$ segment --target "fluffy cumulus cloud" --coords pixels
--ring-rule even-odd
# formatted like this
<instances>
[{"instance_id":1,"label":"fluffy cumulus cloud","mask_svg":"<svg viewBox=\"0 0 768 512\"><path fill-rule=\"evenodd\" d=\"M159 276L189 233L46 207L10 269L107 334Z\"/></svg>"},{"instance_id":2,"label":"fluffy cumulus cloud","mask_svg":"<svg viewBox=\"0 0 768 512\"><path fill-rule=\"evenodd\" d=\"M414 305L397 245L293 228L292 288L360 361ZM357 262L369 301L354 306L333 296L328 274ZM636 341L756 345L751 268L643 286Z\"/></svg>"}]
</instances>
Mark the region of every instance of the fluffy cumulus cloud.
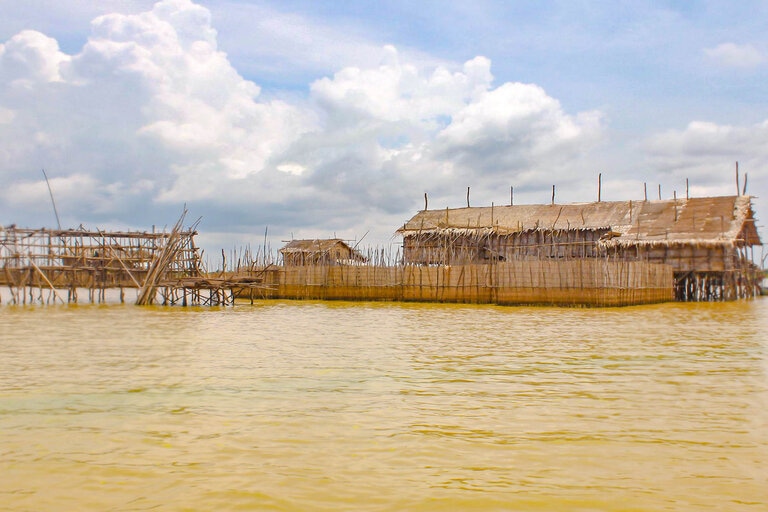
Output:
<instances>
[{"instance_id":1,"label":"fluffy cumulus cloud","mask_svg":"<svg viewBox=\"0 0 768 512\"><path fill-rule=\"evenodd\" d=\"M37 82L62 82L61 73L62 66L69 61L69 57L59 51L58 43L53 39L34 31L26 30L11 38L6 44L0 46L0 80L11 88L30 87Z\"/></svg>"},{"instance_id":2,"label":"fluffy cumulus cloud","mask_svg":"<svg viewBox=\"0 0 768 512\"><path fill-rule=\"evenodd\" d=\"M374 229L390 233L418 207L425 190L447 202L469 184L490 198L501 185L575 180L576 163L602 139L602 122L599 112L569 113L539 86L522 83L494 84L490 60L479 56L461 65L421 66L404 60L392 45L382 48L380 61L365 67L346 67L309 85L308 95L290 100L265 97L258 85L242 77L219 48L208 10L188 0L162 0L147 12L132 15L110 14L93 20L89 40L76 55L63 54L56 41L34 30L21 32L0 45L0 213L1 222L37 223L47 190L38 169L47 168L64 219L72 225L109 222L140 227L169 220L155 218L187 203L211 230L238 229L260 231L266 223L275 231L325 235L333 231Z\"/></svg>"},{"instance_id":3,"label":"fluffy cumulus cloud","mask_svg":"<svg viewBox=\"0 0 768 512\"><path fill-rule=\"evenodd\" d=\"M484 91L472 102L462 107L455 115L451 124L441 131L437 139L439 152L446 159L473 170L488 173L511 172L515 174L536 165L552 169L559 162L569 162L597 140L600 133L600 115L594 112L584 113L574 117L564 113L559 103L538 86L518 83L507 83L495 89Z\"/></svg>"},{"instance_id":4,"label":"fluffy cumulus cloud","mask_svg":"<svg viewBox=\"0 0 768 512\"><path fill-rule=\"evenodd\" d=\"M115 206L114 216L131 214L117 209L134 201L149 203L205 199L215 191L213 184L236 182L263 169L271 155L284 149L292 140L311 126L310 115L299 108L279 101L258 101L259 87L241 77L217 47L209 11L187 0L169 0L157 3L151 11L136 15L109 14L93 20L91 35L80 53L70 56L61 53L55 40L33 31L21 32L0 47L0 129L3 135L2 156L6 196L13 196L17 203L29 188L22 186L26 180L39 180L39 167L48 167L52 176L88 175L97 186L84 188L82 196L71 204L73 215L83 215L105 199ZM29 203L40 199L32 195Z\"/></svg>"}]
</instances>

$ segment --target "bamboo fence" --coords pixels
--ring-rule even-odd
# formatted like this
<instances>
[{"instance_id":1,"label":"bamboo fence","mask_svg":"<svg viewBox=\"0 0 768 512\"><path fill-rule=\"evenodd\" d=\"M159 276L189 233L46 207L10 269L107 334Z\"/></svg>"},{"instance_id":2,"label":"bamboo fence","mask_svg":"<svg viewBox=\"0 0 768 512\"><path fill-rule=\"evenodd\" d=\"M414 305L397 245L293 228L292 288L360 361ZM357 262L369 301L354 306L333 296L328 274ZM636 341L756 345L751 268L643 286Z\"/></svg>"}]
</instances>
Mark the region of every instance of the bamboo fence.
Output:
<instances>
[{"instance_id":1,"label":"bamboo fence","mask_svg":"<svg viewBox=\"0 0 768 512\"><path fill-rule=\"evenodd\" d=\"M260 298L338 300L444 302L510 305L519 304L534 304L584 306L619 306L674 301L674 280L671 267L666 265L636 261L588 260L532 260L448 266L401 265L387 266L369 264L345 266L339 265L278 266L262 272L263 283L268 285L257 291L256 297L250 289L250 295L240 294L241 298Z\"/></svg>"}]
</instances>

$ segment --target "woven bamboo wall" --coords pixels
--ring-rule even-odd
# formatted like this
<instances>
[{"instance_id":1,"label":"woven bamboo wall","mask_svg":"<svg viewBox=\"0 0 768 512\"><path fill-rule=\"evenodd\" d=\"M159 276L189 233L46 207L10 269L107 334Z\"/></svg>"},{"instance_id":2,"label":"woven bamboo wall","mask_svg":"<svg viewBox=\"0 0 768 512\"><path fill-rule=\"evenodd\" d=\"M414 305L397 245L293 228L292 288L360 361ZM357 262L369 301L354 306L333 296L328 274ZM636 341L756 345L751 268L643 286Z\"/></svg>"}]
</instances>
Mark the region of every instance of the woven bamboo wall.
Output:
<instances>
[{"instance_id":1,"label":"woven bamboo wall","mask_svg":"<svg viewBox=\"0 0 768 512\"><path fill-rule=\"evenodd\" d=\"M309 299L388 300L503 304L544 304L606 306L640 304L674 300L673 273L670 266L636 261L578 260L533 260L457 266L319 266L285 267L271 275L275 289L267 295L272 298Z\"/></svg>"}]
</instances>

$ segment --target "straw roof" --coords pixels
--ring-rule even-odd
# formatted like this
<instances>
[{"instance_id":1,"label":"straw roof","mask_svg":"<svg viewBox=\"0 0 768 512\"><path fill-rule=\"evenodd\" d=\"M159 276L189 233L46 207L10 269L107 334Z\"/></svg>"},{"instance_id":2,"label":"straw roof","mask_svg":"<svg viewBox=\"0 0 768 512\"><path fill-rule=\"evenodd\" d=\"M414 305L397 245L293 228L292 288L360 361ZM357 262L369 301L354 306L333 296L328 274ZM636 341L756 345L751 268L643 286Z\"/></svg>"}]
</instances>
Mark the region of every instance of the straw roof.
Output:
<instances>
[{"instance_id":1,"label":"straw roof","mask_svg":"<svg viewBox=\"0 0 768 512\"><path fill-rule=\"evenodd\" d=\"M306 254L326 254L337 248L339 248L348 253L351 258L364 258L361 254L341 239L311 239L293 240L288 243L278 251L283 255Z\"/></svg>"},{"instance_id":2,"label":"straw roof","mask_svg":"<svg viewBox=\"0 0 768 512\"><path fill-rule=\"evenodd\" d=\"M282 254L299 253L322 253L327 252L339 245L340 245L349 250L351 249L342 239L305 239L301 240L292 240L279 250Z\"/></svg>"},{"instance_id":3,"label":"straw roof","mask_svg":"<svg viewBox=\"0 0 768 512\"><path fill-rule=\"evenodd\" d=\"M606 245L671 244L728 245L761 245L754 221L750 195L645 201L625 201L561 204L478 207L420 211L397 231L404 237L423 234L511 234L517 232L541 230L609 231L608 235L600 242Z\"/></svg>"}]
</instances>

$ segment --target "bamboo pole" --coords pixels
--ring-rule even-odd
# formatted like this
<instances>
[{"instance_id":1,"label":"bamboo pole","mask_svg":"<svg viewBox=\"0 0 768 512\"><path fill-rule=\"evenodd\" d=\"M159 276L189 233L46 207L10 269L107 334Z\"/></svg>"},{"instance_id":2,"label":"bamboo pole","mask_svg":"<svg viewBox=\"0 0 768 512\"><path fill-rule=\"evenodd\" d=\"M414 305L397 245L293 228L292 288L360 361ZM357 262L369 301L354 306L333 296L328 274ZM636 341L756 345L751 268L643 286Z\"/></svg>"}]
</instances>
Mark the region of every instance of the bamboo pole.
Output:
<instances>
[{"instance_id":1,"label":"bamboo pole","mask_svg":"<svg viewBox=\"0 0 768 512\"><path fill-rule=\"evenodd\" d=\"M57 298L59 299L63 305L64 301L59 296L56 292L56 289L42 270L37 265L33 260L31 253L29 256L29 262L32 266L37 272L43 280L50 288L53 293L53 299L55 303Z\"/></svg>"},{"instance_id":2,"label":"bamboo pole","mask_svg":"<svg viewBox=\"0 0 768 512\"><path fill-rule=\"evenodd\" d=\"M601 198L602 178L602 173L599 173L598 178L598 203L601 202Z\"/></svg>"}]
</instances>

